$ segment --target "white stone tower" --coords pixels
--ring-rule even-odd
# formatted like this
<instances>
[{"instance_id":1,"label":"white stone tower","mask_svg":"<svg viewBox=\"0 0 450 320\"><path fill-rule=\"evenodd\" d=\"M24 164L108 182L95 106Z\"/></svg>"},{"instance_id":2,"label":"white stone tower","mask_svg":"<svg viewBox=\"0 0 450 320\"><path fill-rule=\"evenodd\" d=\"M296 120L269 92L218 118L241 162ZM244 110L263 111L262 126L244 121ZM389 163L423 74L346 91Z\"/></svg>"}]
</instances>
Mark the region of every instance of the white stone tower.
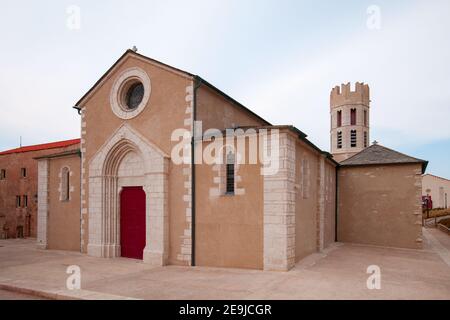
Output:
<instances>
[{"instance_id":1,"label":"white stone tower","mask_svg":"<svg viewBox=\"0 0 450 320\"><path fill-rule=\"evenodd\" d=\"M369 146L370 136L369 126L370 96L369 85L357 82L353 91L350 83L343 84L332 89L330 96L331 130L331 151L336 161L340 162L363 150Z\"/></svg>"}]
</instances>

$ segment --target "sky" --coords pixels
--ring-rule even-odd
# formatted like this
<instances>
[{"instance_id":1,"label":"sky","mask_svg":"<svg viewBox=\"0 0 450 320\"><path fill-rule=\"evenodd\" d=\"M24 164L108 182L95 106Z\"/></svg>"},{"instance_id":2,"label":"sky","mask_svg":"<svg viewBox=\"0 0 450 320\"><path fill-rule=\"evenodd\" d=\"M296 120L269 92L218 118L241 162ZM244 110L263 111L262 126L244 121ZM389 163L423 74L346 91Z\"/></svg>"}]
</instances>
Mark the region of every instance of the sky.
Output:
<instances>
[{"instance_id":1,"label":"sky","mask_svg":"<svg viewBox=\"0 0 450 320\"><path fill-rule=\"evenodd\" d=\"M0 0L0 150L18 147L21 136L23 145L75 138L80 136L80 120L73 106L79 99L127 49L137 45L140 53L201 76L273 124L292 124L307 134L310 140L324 150L330 150L329 93L334 86L355 81L368 83L371 90L371 139L387 147L430 161L428 172L450 179L450 0L344 1L324 0L318 1L294 0L268 1L264 0L122 1L64 1L10 1Z\"/></svg>"}]
</instances>

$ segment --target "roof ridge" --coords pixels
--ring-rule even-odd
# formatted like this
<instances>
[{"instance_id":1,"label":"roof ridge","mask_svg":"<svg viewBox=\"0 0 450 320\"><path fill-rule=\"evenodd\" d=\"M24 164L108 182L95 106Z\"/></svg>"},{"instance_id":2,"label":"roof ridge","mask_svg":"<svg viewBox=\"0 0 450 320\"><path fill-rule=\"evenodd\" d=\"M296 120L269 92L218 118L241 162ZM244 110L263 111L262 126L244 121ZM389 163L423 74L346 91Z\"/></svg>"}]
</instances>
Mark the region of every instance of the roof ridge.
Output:
<instances>
[{"instance_id":1,"label":"roof ridge","mask_svg":"<svg viewBox=\"0 0 450 320\"><path fill-rule=\"evenodd\" d=\"M74 145L80 143L81 139L79 137L75 139L62 140L50 142L31 145L23 146L16 148L0 151L0 155L4 155L16 153L20 153L34 151L49 149L59 148Z\"/></svg>"},{"instance_id":2,"label":"roof ridge","mask_svg":"<svg viewBox=\"0 0 450 320\"><path fill-rule=\"evenodd\" d=\"M377 144L374 144L370 145L371 146L365 148L357 153L342 161L339 163L342 163L346 161L351 159L356 156L368 149L376 145Z\"/></svg>"},{"instance_id":3,"label":"roof ridge","mask_svg":"<svg viewBox=\"0 0 450 320\"><path fill-rule=\"evenodd\" d=\"M416 158L379 144L374 144L356 154L340 163L341 166L353 166L376 165L398 164L417 163L422 163L422 174L424 173L428 164L428 161Z\"/></svg>"},{"instance_id":4,"label":"roof ridge","mask_svg":"<svg viewBox=\"0 0 450 320\"><path fill-rule=\"evenodd\" d=\"M386 149L392 152L394 152L403 156L416 160L421 161L426 161L424 160L419 158L413 157L401 152L395 150L380 144L375 144Z\"/></svg>"}]
</instances>

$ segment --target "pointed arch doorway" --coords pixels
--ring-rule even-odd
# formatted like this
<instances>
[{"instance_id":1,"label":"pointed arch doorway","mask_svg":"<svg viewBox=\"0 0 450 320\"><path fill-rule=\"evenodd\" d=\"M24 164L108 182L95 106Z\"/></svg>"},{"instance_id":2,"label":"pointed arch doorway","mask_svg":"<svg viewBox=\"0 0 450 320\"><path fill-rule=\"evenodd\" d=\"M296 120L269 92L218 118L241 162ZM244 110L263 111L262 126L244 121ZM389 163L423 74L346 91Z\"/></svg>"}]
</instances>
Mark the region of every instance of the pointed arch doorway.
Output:
<instances>
[{"instance_id":1,"label":"pointed arch doorway","mask_svg":"<svg viewBox=\"0 0 450 320\"><path fill-rule=\"evenodd\" d=\"M145 228L145 245L139 256L142 254L144 263L160 266L167 264L169 249L168 200L168 180L169 156L163 152L132 128L124 124L114 133L96 153L89 164L88 211L89 235L88 254L97 257L113 258L121 256L121 224L120 201L121 191L128 187L135 186L143 186L139 196L141 200L143 191L145 195L145 217L144 224L139 224Z\"/></svg>"}]
</instances>

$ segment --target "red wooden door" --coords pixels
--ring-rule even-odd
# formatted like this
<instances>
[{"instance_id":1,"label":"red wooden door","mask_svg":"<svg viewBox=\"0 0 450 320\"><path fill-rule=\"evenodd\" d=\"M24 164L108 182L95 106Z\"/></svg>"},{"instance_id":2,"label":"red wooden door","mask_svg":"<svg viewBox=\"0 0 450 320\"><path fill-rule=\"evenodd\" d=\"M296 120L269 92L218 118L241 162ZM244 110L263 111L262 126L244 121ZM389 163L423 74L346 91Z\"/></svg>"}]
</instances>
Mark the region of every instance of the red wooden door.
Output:
<instances>
[{"instance_id":1,"label":"red wooden door","mask_svg":"<svg viewBox=\"0 0 450 320\"><path fill-rule=\"evenodd\" d=\"M145 193L142 187L124 187L121 192L120 199L120 222L121 256L124 257L136 259L143 259L143 251L146 244L145 229L145 220L146 200Z\"/></svg>"}]
</instances>

